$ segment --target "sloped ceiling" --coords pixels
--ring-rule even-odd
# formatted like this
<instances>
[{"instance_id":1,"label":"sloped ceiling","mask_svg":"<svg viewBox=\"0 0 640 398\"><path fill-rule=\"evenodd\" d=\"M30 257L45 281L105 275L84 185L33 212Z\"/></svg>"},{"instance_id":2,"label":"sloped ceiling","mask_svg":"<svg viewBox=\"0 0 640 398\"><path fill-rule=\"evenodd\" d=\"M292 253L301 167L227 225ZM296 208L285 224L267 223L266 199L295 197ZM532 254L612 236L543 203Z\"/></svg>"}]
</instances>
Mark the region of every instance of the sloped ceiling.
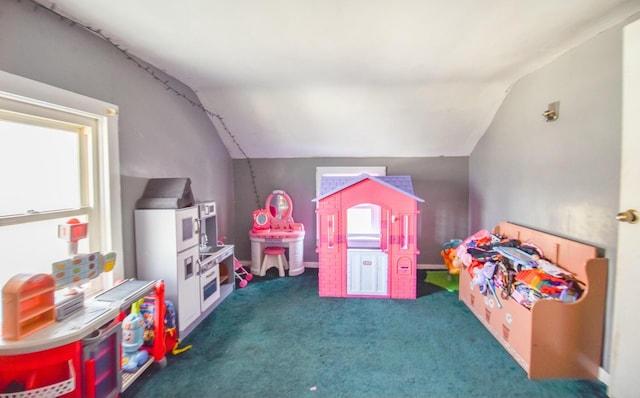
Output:
<instances>
[{"instance_id":1,"label":"sloped ceiling","mask_svg":"<svg viewBox=\"0 0 640 398\"><path fill-rule=\"evenodd\" d=\"M171 0L42 0L38 2L102 32L131 53L190 85L206 108L222 118L244 155L215 117L211 118L233 158L340 157L468 156L484 132L514 82L574 47L640 11L640 0L540 0L530 1L496 0L485 1L471 0ZM531 112L542 112L548 104L542 104Z\"/></svg>"}]
</instances>

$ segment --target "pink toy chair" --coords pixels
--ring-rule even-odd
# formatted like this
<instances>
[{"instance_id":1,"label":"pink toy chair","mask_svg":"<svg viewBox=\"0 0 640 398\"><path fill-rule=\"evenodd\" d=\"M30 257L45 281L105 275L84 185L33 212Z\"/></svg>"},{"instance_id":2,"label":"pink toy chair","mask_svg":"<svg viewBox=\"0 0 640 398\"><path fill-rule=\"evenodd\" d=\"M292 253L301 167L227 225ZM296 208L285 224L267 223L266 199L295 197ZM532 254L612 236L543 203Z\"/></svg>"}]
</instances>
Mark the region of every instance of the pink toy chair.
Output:
<instances>
[{"instance_id":1,"label":"pink toy chair","mask_svg":"<svg viewBox=\"0 0 640 398\"><path fill-rule=\"evenodd\" d=\"M279 271L279 276L284 278L285 274L285 269L288 269L288 263L285 256L285 252L284 248L280 247L268 247L264 249L264 259L261 265L259 275L264 276L267 270L273 267L277 267Z\"/></svg>"}]
</instances>

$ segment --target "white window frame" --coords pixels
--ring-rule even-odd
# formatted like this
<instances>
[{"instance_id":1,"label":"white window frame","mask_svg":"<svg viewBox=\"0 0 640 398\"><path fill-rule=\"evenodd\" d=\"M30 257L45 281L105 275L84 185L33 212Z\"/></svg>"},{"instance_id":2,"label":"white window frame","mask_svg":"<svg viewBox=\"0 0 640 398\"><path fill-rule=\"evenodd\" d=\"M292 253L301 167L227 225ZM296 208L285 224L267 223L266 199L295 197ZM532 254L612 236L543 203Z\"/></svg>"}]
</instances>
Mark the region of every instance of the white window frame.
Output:
<instances>
[{"instance_id":1,"label":"white window frame","mask_svg":"<svg viewBox=\"0 0 640 398\"><path fill-rule=\"evenodd\" d=\"M31 106L69 113L95 120L96 134L94 152L97 156L94 173L90 178L95 178L98 182L93 193L94 199L93 203L100 218L99 231L92 231L92 245L98 252L114 251L116 255L116 264L114 270L101 276L87 293L94 293L101 289L111 287L115 281L124 278L123 254L122 221L118 140L118 106L109 103L28 79L2 71L0 71L0 98L24 103L27 107ZM31 219L23 217L23 221L36 220L47 215L34 215ZM16 218L5 220L5 223L23 222ZM58 213L57 217L64 217L67 215Z\"/></svg>"},{"instance_id":2,"label":"white window frame","mask_svg":"<svg viewBox=\"0 0 640 398\"><path fill-rule=\"evenodd\" d=\"M323 176L357 176L363 174L368 174L372 176L386 176L386 166L318 166L316 169L316 197L320 196L321 180Z\"/></svg>"},{"instance_id":3,"label":"white window frame","mask_svg":"<svg viewBox=\"0 0 640 398\"><path fill-rule=\"evenodd\" d=\"M5 95L0 95L0 119L26 126L49 128L55 131L64 131L74 135L77 142L80 170L78 170L80 195L80 204L77 208L65 210L56 209L52 207L33 209L16 209L17 212L10 215L0 213L0 226L34 222L35 221L87 215L99 221L100 197L97 183L93 185L93 181L99 181L99 177L96 173L99 159L94 154L98 148L94 138L99 131L96 118L73 113L69 113L40 105L34 105L24 99L10 99ZM89 232L100 236L100 223L91 223ZM18 191L13 192L19 196Z\"/></svg>"}]
</instances>

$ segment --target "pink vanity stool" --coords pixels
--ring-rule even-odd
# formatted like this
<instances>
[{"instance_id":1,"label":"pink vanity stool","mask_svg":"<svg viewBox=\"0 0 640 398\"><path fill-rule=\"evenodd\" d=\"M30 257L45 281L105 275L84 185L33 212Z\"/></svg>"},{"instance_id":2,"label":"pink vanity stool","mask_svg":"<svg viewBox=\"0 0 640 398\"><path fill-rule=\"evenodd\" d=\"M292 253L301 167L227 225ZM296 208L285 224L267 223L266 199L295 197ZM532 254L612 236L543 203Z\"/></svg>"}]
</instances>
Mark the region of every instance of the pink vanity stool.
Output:
<instances>
[{"instance_id":1,"label":"pink vanity stool","mask_svg":"<svg viewBox=\"0 0 640 398\"><path fill-rule=\"evenodd\" d=\"M294 222L292 215L293 204L291 199L287 193L281 190L274 190L266 200L265 208L253 211L253 227L249 234L251 242L251 274L264 276L264 272L270 267L264 268L268 257L279 257L285 261L282 266L284 270L287 263L289 268L289 276L296 276L304 272L303 253L303 242L305 233L303 224ZM279 248L283 253L276 255L268 255L266 250L274 250ZM288 261L285 257L288 251ZM279 276L283 276L282 270ZM270 263L274 261L269 258Z\"/></svg>"},{"instance_id":2,"label":"pink vanity stool","mask_svg":"<svg viewBox=\"0 0 640 398\"><path fill-rule=\"evenodd\" d=\"M267 247L264 251L264 258L261 265L259 275L264 276L267 270L273 267L278 268L280 277L285 276L285 269L289 268L287 260L285 256L285 249L282 247Z\"/></svg>"}]
</instances>

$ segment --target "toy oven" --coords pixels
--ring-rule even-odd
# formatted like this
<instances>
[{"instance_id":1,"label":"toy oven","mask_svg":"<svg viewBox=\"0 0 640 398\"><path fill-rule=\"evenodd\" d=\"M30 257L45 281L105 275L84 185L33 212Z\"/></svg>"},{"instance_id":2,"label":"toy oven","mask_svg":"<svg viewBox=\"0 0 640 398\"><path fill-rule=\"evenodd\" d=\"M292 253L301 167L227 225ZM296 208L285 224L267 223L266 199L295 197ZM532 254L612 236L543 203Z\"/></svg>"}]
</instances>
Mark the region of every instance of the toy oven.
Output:
<instances>
[{"instance_id":1,"label":"toy oven","mask_svg":"<svg viewBox=\"0 0 640 398\"><path fill-rule=\"evenodd\" d=\"M219 265L213 258L202 260L200 267L200 301L201 311L203 312L210 307L213 303L219 299L220 295L220 288Z\"/></svg>"}]
</instances>

